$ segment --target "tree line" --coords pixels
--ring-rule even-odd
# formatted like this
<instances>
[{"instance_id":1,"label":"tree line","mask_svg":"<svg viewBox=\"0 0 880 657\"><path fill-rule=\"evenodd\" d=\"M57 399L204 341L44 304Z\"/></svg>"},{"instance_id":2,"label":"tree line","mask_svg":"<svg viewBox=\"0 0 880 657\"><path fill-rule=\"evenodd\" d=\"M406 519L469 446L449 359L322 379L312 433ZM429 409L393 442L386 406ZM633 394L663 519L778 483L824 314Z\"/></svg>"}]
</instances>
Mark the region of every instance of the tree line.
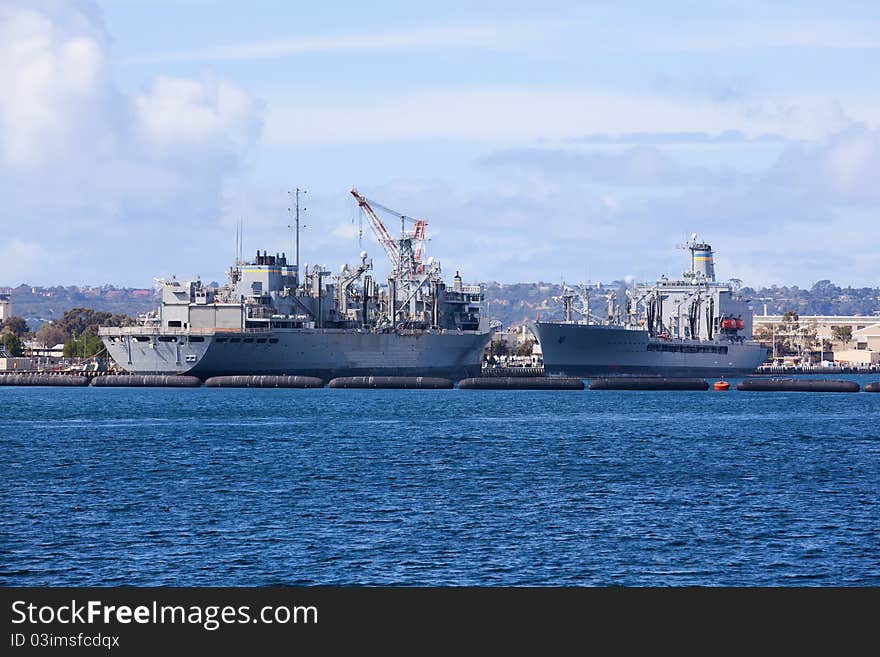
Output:
<instances>
[{"instance_id":1,"label":"tree line","mask_svg":"<svg viewBox=\"0 0 880 657\"><path fill-rule=\"evenodd\" d=\"M32 331L26 320L21 317L13 316L0 322L0 345L9 357L26 355L26 342L33 341L42 347L50 348L63 343L65 357L82 357L87 358L100 354L104 347L97 330L102 327L115 327L131 325L134 320L127 315L98 311L88 308L76 308L66 311L61 318L44 324L36 331Z\"/></svg>"}]
</instances>

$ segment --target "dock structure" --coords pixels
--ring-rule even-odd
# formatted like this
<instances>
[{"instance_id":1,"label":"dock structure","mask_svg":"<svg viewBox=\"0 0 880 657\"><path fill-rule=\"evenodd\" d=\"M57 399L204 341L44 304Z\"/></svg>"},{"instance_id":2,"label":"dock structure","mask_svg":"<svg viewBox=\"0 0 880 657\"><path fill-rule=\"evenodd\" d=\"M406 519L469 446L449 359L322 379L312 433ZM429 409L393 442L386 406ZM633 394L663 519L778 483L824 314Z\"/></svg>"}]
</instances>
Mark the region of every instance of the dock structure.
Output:
<instances>
[{"instance_id":1,"label":"dock structure","mask_svg":"<svg viewBox=\"0 0 880 657\"><path fill-rule=\"evenodd\" d=\"M202 382L198 377L179 375L132 375L109 375L94 377L90 384L97 387L158 387L191 388L200 387Z\"/></svg>"},{"instance_id":2,"label":"dock structure","mask_svg":"<svg viewBox=\"0 0 880 657\"><path fill-rule=\"evenodd\" d=\"M631 390L654 391L668 390L683 391L702 391L710 389L706 379L690 378L638 377L613 377L611 378L602 378L591 380L589 386L589 390Z\"/></svg>"},{"instance_id":3,"label":"dock structure","mask_svg":"<svg viewBox=\"0 0 880 657\"><path fill-rule=\"evenodd\" d=\"M481 371L481 377L542 377L545 375L543 366L537 367L528 366L518 367L483 367Z\"/></svg>"},{"instance_id":4,"label":"dock structure","mask_svg":"<svg viewBox=\"0 0 880 657\"><path fill-rule=\"evenodd\" d=\"M41 374L35 373L20 373L16 374L4 374L0 375L0 386L53 386L58 387L63 386L67 387L76 386L88 386L90 381L89 377L78 375L45 373Z\"/></svg>"},{"instance_id":5,"label":"dock structure","mask_svg":"<svg viewBox=\"0 0 880 657\"><path fill-rule=\"evenodd\" d=\"M491 377L469 378L461 380L458 385L459 389L472 390L584 390L585 386L584 381L577 378L555 377L515 377Z\"/></svg>"},{"instance_id":6,"label":"dock structure","mask_svg":"<svg viewBox=\"0 0 880 657\"><path fill-rule=\"evenodd\" d=\"M450 379L434 377L373 376L357 376L355 377L339 377L332 379L327 386L331 388L356 389L450 389L454 386Z\"/></svg>"},{"instance_id":7,"label":"dock structure","mask_svg":"<svg viewBox=\"0 0 880 657\"><path fill-rule=\"evenodd\" d=\"M744 391L779 392L858 392L860 388L859 384L853 381L818 379L746 379L737 384L737 390Z\"/></svg>"},{"instance_id":8,"label":"dock structure","mask_svg":"<svg viewBox=\"0 0 880 657\"><path fill-rule=\"evenodd\" d=\"M325 384L324 380L316 377L300 376L268 375L229 375L208 378L205 382L205 387L231 388L323 388Z\"/></svg>"}]
</instances>

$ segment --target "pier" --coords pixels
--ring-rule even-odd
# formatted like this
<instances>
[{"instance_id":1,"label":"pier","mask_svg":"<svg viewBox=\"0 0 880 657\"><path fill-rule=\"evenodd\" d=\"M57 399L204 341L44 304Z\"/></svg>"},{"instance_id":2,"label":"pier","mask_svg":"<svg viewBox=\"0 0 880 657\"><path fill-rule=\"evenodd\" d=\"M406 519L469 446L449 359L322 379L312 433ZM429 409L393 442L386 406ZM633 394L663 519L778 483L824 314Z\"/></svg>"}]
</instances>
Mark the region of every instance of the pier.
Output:
<instances>
[{"instance_id":1,"label":"pier","mask_svg":"<svg viewBox=\"0 0 880 657\"><path fill-rule=\"evenodd\" d=\"M98 387L159 387L192 388L201 386L201 380L197 377L181 375L139 375L130 374L126 375L107 375L92 378L91 385Z\"/></svg>"},{"instance_id":2,"label":"pier","mask_svg":"<svg viewBox=\"0 0 880 657\"><path fill-rule=\"evenodd\" d=\"M789 375L802 374L863 374L880 373L880 366L876 365L825 366L819 365L804 365L792 366L770 365L762 365L757 369L756 374L762 375L785 374Z\"/></svg>"},{"instance_id":3,"label":"pier","mask_svg":"<svg viewBox=\"0 0 880 657\"><path fill-rule=\"evenodd\" d=\"M323 388L325 384L324 380L315 377L303 376L268 375L229 375L208 378L205 382L205 387L246 388Z\"/></svg>"},{"instance_id":4,"label":"pier","mask_svg":"<svg viewBox=\"0 0 880 657\"><path fill-rule=\"evenodd\" d=\"M328 385L329 388L358 389L451 389L453 385L452 381L446 378L430 377L379 376L358 376L354 377L338 377L331 380Z\"/></svg>"},{"instance_id":5,"label":"pier","mask_svg":"<svg viewBox=\"0 0 880 657\"><path fill-rule=\"evenodd\" d=\"M584 390L585 386L584 381L578 378L546 377L504 377L491 377L470 378L461 380L458 387L462 389L481 390Z\"/></svg>"},{"instance_id":6,"label":"pier","mask_svg":"<svg viewBox=\"0 0 880 657\"><path fill-rule=\"evenodd\" d=\"M543 377L545 374L543 366L536 367L528 366L509 366L500 366L498 367L483 367L481 370L481 377Z\"/></svg>"}]
</instances>

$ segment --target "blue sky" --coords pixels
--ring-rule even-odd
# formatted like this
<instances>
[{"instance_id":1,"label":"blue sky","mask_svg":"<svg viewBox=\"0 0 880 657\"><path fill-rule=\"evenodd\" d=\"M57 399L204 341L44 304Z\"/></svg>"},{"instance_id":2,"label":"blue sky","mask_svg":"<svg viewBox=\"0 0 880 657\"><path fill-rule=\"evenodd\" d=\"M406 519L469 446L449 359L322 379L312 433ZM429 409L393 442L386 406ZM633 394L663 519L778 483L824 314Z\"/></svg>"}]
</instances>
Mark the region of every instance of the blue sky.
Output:
<instances>
[{"instance_id":1,"label":"blue sky","mask_svg":"<svg viewBox=\"0 0 880 657\"><path fill-rule=\"evenodd\" d=\"M383 273L383 254L368 232L360 242L351 185L384 204L429 221L429 252L468 280L529 281L648 279L682 270L685 258L674 248L694 231L716 247L718 276L741 278L749 284L811 284L823 278L854 285L880 285L880 6L871 2L809 3L511 3L345 3L106 0L98 3L0 0L0 192L6 200L0 244L0 283L151 285L153 277L173 275L219 280L233 255L235 224L243 220L245 250L291 251L287 189L308 188L302 260L336 268L365 248Z\"/></svg>"}]
</instances>

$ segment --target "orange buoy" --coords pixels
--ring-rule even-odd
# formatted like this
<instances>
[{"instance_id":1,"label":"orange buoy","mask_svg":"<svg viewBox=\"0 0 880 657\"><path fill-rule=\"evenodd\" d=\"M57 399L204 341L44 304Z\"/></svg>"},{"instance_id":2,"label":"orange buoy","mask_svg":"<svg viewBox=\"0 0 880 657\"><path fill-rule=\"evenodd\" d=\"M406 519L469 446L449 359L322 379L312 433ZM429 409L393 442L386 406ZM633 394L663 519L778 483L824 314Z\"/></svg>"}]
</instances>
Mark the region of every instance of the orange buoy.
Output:
<instances>
[{"instance_id":1,"label":"orange buoy","mask_svg":"<svg viewBox=\"0 0 880 657\"><path fill-rule=\"evenodd\" d=\"M730 389L730 384L726 381L716 381L713 386L715 391L726 391Z\"/></svg>"}]
</instances>

